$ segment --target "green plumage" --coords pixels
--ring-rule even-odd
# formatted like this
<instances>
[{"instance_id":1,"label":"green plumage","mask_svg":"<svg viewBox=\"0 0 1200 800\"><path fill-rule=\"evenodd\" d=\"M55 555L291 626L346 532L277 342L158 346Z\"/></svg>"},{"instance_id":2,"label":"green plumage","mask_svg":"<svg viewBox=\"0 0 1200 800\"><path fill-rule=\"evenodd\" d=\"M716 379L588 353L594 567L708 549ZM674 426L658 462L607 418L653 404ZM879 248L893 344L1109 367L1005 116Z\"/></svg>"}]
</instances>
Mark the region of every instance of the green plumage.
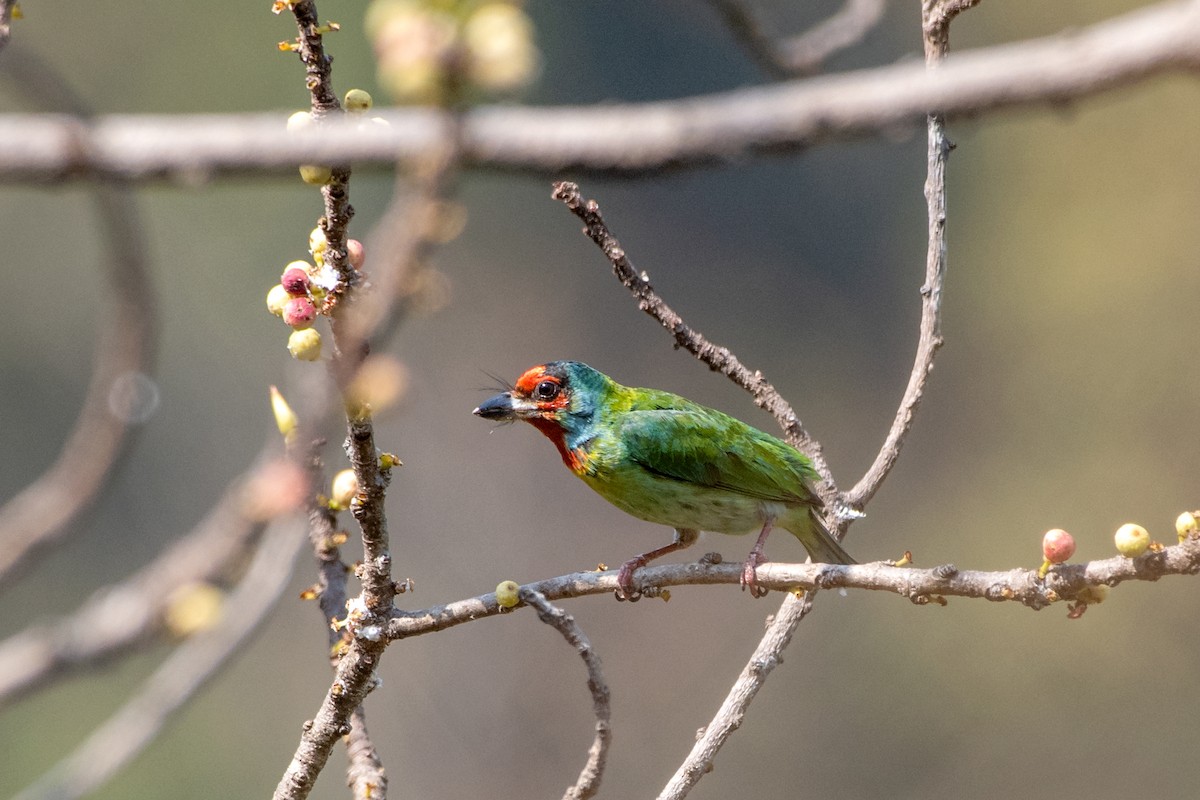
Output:
<instances>
[{"instance_id":1,"label":"green plumage","mask_svg":"<svg viewBox=\"0 0 1200 800\"><path fill-rule=\"evenodd\" d=\"M520 418L530 422L554 442L567 466L601 496L635 517L677 528L683 546L694 539L696 530L742 535L775 525L789 531L800 540L814 560L827 563L855 563L823 526L819 514L822 504L810 486L817 476L808 458L785 443L730 416L665 391L625 387L580 362L552 362L527 371L512 390L487 401L475 411L481 416L500 419Z\"/></svg>"}]
</instances>

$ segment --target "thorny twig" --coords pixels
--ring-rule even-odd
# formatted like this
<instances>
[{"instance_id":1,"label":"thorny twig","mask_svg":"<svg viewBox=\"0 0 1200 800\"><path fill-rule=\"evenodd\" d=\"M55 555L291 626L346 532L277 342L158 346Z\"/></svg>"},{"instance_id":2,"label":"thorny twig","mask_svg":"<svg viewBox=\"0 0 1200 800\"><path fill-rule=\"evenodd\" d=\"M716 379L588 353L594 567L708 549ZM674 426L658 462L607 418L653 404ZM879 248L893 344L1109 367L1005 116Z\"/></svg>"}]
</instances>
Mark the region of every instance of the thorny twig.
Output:
<instances>
[{"instance_id":1,"label":"thorny twig","mask_svg":"<svg viewBox=\"0 0 1200 800\"><path fill-rule=\"evenodd\" d=\"M206 684L260 625L282 595L305 539L295 524L280 521L267 531L240 585L225 599L223 619L213 629L199 634L180 645L121 709L100 726L73 752L17 797L21 800L73 800L97 790L150 744L168 720Z\"/></svg>"},{"instance_id":2,"label":"thorny twig","mask_svg":"<svg viewBox=\"0 0 1200 800\"><path fill-rule=\"evenodd\" d=\"M593 710L596 718L594 739L589 751L588 759L575 784L568 788L562 800L587 800L597 794L607 761L608 748L611 738L610 718L611 714L609 689L602 673L600 661L585 633L581 630L571 615L551 604L543 594L525 586L519 593L520 600L535 609L540 620L556 628L575 649L585 663L588 676L588 686L593 699Z\"/></svg>"}]
</instances>

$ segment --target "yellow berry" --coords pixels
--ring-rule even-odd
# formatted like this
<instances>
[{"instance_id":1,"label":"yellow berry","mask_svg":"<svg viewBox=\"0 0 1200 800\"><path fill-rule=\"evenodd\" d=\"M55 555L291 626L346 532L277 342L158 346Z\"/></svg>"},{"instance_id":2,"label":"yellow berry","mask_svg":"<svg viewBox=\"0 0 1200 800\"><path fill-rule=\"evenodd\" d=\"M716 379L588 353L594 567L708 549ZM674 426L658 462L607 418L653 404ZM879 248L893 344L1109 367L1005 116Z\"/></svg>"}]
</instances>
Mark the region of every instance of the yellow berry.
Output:
<instances>
[{"instance_id":1,"label":"yellow berry","mask_svg":"<svg viewBox=\"0 0 1200 800\"><path fill-rule=\"evenodd\" d=\"M1119 527L1114 536L1114 540L1119 553L1128 558L1135 558L1145 553L1150 544L1150 537L1148 531L1142 526L1131 523L1126 523Z\"/></svg>"},{"instance_id":2,"label":"yellow berry","mask_svg":"<svg viewBox=\"0 0 1200 800\"><path fill-rule=\"evenodd\" d=\"M287 302L291 299L291 295L286 291L282 285L276 284L268 293L266 301L268 310L274 315L282 317Z\"/></svg>"},{"instance_id":3,"label":"yellow berry","mask_svg":"<svg viewBox=\"0 0 1200 800\"><path fill-rule=\"evenodd\" d=\"M373 98L367 91L355 88L350 90L345 94L343 105L346 111L353 113L359 113L367 111L373 106Z\"/></svg>"},{"instance_id":4,"label":"yellow berry","mask_svg":"<svg viewBox=\"0 0 1200 800\"><path fill-rule=\"evenodd\" d=\"M324 252L327 247L327 242L325 234L321 227L317 226L310 232L309 241L309 251L315 254Z\"/></svg>"},{"instance_id":5,"label":"yellow berry","mask_svg":"<svg viewBox=\"0 0 1200 800\"><path fill-rule=\"evenodd\" d=\"M293 358L304 361L315 361L319 359L321 354L321 337L319 332L311 327L293 331L289 337L287 347Z\"/></svg>"},{"instance_id":6,"label":"yellow berry","mask_svg":"<svg viewBox=\"0 0 1200 800\"><path fill-rule=\"evenodd\" d=\"M170 594L164 613L164 622L168 630L176 636L184 637L213 628L220 620L225 597L219 588L207 583L198 582L178 587Z\"/></svg>"},{"instance_id":7,"label":"yellow berry","mask_svg":"<svg viewBox=\"0 0 1200 800\"><path fill-rule=\"evenodd\" d=\"M287 120L286 126L287 132L294 132L306 129L312 125L314 120L310 112L306 111L299 111L290 115Z\"/></svg>"},{"instance_id":8,"label":"yellow berry","mask_svg":"<svg viewBox=\"0 0 1200 800\"><path fill-rule=\"evenodd\" d=\"M502 608L511 608L516 606L520 602L519 593L520 586L514 581L510 580L506 580L497 585L495 592L498 605Z\"/></svg>"},{"instance_id":9,"label":"yellow berry","mask_svg":"<svg viewBox=\"0 0 1200 800\"><path fill-rule=\"evenodd\" d=\"M1180 543L1190 536L1200 531L1200 526L1195 515L1191 512L1185 511L1177 517L1175 524Z\"/></svg>"},{"instance_id":10,"label":"yellow berry","mask_svg":"<svg viewBox=\"0 0 1200 800\"><path fill-rule=\"evenodd\" d=\"M346 469L337 473L332 480L330 500L339 508L349 508L350 504L358 490L357 478L353 470Z\"/></svg>"},{"instance_id":11,"label":"yellow berry","mask_svg":"<svg viewBox=\"0 0 1200 800\"><path fill-rule=\"evenodd\" d=\"M304 182L311 185L323 185L329 182L332 177L332 171L330 167L318 165L301 165L299 168L299 174Z\"/></svg>"}]
</instances>

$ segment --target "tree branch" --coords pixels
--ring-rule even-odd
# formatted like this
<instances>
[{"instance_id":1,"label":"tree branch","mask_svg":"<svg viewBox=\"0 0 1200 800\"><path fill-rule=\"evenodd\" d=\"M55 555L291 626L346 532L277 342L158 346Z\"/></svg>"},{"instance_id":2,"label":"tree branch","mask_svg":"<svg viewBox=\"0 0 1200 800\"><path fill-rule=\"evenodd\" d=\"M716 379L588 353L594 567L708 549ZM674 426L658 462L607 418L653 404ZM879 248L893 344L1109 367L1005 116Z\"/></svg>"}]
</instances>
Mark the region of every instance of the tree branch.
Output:
<instances>
[{"instance_id":1,"label":"tree branch","mask_svg":"<svg viewBox=\"0 0 1200 800\"><path fill-rule=\"evenodd\" d=\"M703 335L690 328L655 292L646 273L636 270L618 241L605 224L596 200L584 200L577 185L568 181L554 184L553 197L563 202L585 225L584 232L599 246L611 263L616 277L637 299L639 308L658 321L661 326L673 335L677 347L682 347L713 370L721 373L751 394L756 405L774 416L789 442L808 456L821 477L820 494L831 509L837 509L837 488L819 443L811 437L791 407L770 382L758 371L751 372L731 351L708 341Z\"/></svg>"},{"instance_id":2,"label":"tree branch","mask_svg":"<svg viewBox=\"0 0 1200 800\"><path fill-rule=\"evenodd\" d=\"M305 541L295 524L279 523L268 530L238 588L225 599L223 619L215 628L197 635L180 645L143 685L135 696L96 730L79 747L18 796L19 800L73 800L97 790L146 748L174 714L221 669L262 622L281 597L291 575L293 564Z\"/></svg>"},{"instance_id":3,"label":"tree branch","mask_svg":"<svg viewBox=\"0 0 1200 800\"><path fill-rule=\"evenodd\" d=\"M611 739L610 719L611 715L609 690L602 673L600 661L588 638L571 615L551 604L545 596L533 589L522 588L519 593L521 601L535 609L540 620L558 630L584 661L588 676L588 685L593 701L593 710L596 718L594 739L589 751L588 759L576 783L567 789L562 800L587 800L597 794L607 759L608 746Z\"/></svg>"},{"instance_id":4,"label":"tree branch","mask_svg":"<svg viewBox=\"0 0 1200 800\"><path fill-rule=\"evenodd\" d=\"M543 173L570 169L624 173L722 163L754 153L793 151L827 141L885 134L919 124L934 109L950 120L996 110L1050 104L1086 97L1163 73L1200 68L1200 1L1170 0L1063 35L979 49L950 56L933 77L921 65L906 63L681 100L586 107L531 108L490 106L464 113L463 145L468 165ZM245 178L250 168L288 170L301 163L391 164L427 151L441 136L441 111L410 109L381 114L392 126L360 126L355 120L328 120L316 131L283 137L281 116L110 116L87 124L71 117L0 115L0 181L56 180L100 174L138 179L172 176L193 180L229 172Z\"/></svg>"}]
</instances>

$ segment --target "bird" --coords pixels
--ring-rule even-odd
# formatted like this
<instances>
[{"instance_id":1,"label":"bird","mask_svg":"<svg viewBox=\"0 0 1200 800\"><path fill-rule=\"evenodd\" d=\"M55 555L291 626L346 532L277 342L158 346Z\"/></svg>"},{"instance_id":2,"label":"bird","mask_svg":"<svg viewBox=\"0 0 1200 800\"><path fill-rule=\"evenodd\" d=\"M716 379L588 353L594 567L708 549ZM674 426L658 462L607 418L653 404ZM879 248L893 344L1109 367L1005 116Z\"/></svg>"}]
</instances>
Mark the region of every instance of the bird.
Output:
<instances>
[{"instance_id":1,"label":"bird","mask_svg":"<svg viewBox=\"0 0 1200 800\"><path fill-rule=\"evenodd\" d=\"M619 596L637 598L634 572L651 561L694 544L701 530L733 535L759 531L757 540L743 564L739 583L756 598L767 594L756 582L756 568L766 561L764 546L773 527L791 531L816 563L856 564L829 531L822 520L823 503L812 487L818 475L809 458L784 442L722 412L663 390L626 387L583 362L566 360L543 363L527 370L508 389L482 402L472 413L489 421L526 421L552 441L566 467L603 498L635 518L675 528L674 541L625 561L618 573Z\"/></svg>"}]
</instances>

